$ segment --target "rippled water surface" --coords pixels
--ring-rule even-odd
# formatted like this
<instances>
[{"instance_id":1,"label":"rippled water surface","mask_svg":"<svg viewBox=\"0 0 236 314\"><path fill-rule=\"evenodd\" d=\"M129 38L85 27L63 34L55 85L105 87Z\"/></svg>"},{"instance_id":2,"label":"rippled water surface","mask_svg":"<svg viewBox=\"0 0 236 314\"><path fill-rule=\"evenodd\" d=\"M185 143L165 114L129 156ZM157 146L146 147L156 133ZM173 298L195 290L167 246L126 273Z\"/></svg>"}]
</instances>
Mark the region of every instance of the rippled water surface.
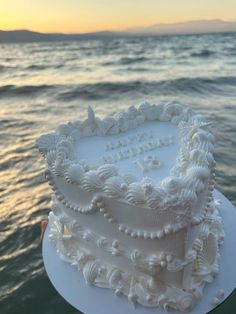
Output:
<instances>
[{"instance_id":1,"label":"rippled water surface","mask_svg":"<svg viewBox=\"0 0 236 314\"><path fill-rule=\"evenodd\" d=\"M50 209L50 191L44 179L44 166L42 158L35 148L35 140L40 134L51 131L60 123L85 117L87 104L92 105L100 117L132 105L137 105L147 99L156 103L161 101L177 100L190 106L213 122L212 128L216 138L217 187L236 205L236 34L170 36L142 38L45 43L11 44L0 44L0 201L1 205L0 212L0 313L23 314L40 313L78 313L61 298L50 284L43 267L39 237L41 220L46 217Z\"/></svg>"}]
</instances>

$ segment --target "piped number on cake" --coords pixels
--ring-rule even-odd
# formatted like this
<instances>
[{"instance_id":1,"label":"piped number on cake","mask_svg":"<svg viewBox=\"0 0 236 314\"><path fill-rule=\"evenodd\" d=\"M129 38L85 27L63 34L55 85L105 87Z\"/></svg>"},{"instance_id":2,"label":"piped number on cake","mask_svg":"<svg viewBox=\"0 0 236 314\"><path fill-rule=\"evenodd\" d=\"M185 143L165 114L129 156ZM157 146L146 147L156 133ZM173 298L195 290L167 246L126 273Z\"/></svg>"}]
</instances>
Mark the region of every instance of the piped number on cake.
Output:
<instances>
[{"instance_id":1,"label":"piped number on cake","mask_svg":"<svg viewBox=\"0 0 236 314\"><path fill-rule=\"evenodd\" d=\"M135 160L134 162L143 173L147 172L147 171L156 169L160 168L160 167L162 163L155 155L149 155L145 157L146 158Z\"/></svg>"},{"instance_id":2,"label":"piped number on cake","mask_svg":"<svg viewBox=\"0 0 236 314\"><path fill-rule=\"evenodd\" d=\"M157 149L164 146L168 146L174 143L174 136L168 136L154 139L153 136L152 131L149 132L140 132L132 136L130 136L126 139L121 139L114 142L110 142L106 144L105 151L108 153L102 157L102 163L117 163L121 161L131 159L129 158L137 157L141 155ZM138 160L137 163L143 172L143 167L146 171L150 169L156 168L160 166L160 161L157 162L157 158L152 155L149 155L142 160Z\"/></svg>"}]
</instances>

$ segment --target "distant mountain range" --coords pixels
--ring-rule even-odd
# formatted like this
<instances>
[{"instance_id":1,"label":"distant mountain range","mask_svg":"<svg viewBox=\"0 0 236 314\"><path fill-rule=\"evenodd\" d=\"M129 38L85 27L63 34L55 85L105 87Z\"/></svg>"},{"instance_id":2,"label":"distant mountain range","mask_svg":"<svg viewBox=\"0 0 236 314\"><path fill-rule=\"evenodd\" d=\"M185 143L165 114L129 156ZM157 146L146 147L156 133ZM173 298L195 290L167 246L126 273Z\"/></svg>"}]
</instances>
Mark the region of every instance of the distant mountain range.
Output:
<instances>
[{"instance_id":1,"label":"distant mountain range","mask_svg":"<svg viewBox=\"0 0 236 314\"><path fill-rule=\"evenodd\" d=\"M109 37L112 38L116 36L115 33L108 31L95 32L91 33L79 34L74 34L52 33L44 33L36 32L28 30L21 30L5 31L1 31L0 29L0 43L13 42L31 42L52 41L58 41L88 39L92 39ZM120 34L117 31L117 35Z\"/></svg>"},{"instance_id":2,"label":"distant mountain range","mask_svg":"<svg viewBox=\"0 0 236 314\"><path fill-rule=\"evenodd\" d=\"M236 32L236 20L231 22L218 19L212 20L198 20L178 23L166 24L158 24L147 27L129 29L128 31L133 33L148 34L191 34L201 33L230 32Z\"/></svg>"},{"instance_id":3,"label":"distant mountain range","mask_svg":"<svg viewBox=\"0 0 236 314\"><path fill-rule=\"evenodd\" d=\"M86 33L71 34L55 33L44 33L36 32L28 30L24 30L0 31L0 43L15 42L29 42L52 41L77 40L86 39L113 38L119 37L138 36L162 35L181 34L197 34L208 33L231 32L236 32L236 21L229 22L218 19L214 20L199 20L179 23L167 24L158 24L147 27L138 27L124 30L119 32L115 31L106 31Z\"/></svg>"}]
</instances>

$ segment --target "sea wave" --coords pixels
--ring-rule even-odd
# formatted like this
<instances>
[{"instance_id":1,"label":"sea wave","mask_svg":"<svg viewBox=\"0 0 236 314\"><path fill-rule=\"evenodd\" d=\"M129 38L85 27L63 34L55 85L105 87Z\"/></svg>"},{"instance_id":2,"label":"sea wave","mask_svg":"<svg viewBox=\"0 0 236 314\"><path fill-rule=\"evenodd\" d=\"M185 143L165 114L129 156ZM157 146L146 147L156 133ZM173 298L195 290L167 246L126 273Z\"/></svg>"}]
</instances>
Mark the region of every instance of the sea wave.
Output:
<instances>
[{"instance_id":1,"label":"sea wave","mask_svg":"<svg viewBox=\"0 0 236 314\"><path fill-rule=\"evenodd\" d=\"M42 92L54 87L54 85L49 85L43 84L41 85L25 85L21 86L13 85L8 85L0 86L0 96L7 96L5 97L12 96L21 96L26 97L36 93Z\"/></svg>"},{"instance_id":2,"label":"sea wave","mask_svg":"<svg viewBox=\"0 0 236 314\"><path fill-rule=\"evenodd\" d=\"M119 95L143 93L146 95L150 94L159 95L173 95L174 93L197 94L200 96L220 93L224 95L236 96L236 76L221 76L219 77L203 77L187 78L185 77L173 79L152 81L148 80L133 80L122 82L122 81L86 83L78 84L55 84L49 85L45 84L39 85L22 85L24 86L10 85L0 86L0 96L5 97L13 96L26 97L38 93L47 92L54 89L52 96L61 101L77 99L79 98L87 100L97 100L109 98Z\"/></svg>"},{"instance_id":3,"label":"sea wave","mask_svg":"<svg viewBox=\"0 0 236 314\"><path fill-rule=\"evenodd\" d=\"M33 64L31 65L30 65L26 67L25 66L25 70L43 70L48 69L48 65L44 64L46 65L41 65Z\"/></svg>"},{"instance_id":4,"label":"sea wave","mask_svg":"<svg viewBox=\"0 0 236 314\"><path fill-rule=\"evenodd\" d=\"M231 97L233 93L236 97L236 76L223 77L205 78L201 77L195 78L179 78L170 80L150 81L139 80L123 82L102 82L91 84L80 84L70 88L57 94L57 99L64 101L67 100L72 100L78 98L89 100L96 100L109 98L115 95L121 95L132 93L132 95L139 93L161 95L172 95L177 92L188 94L208 95L212 94L223 93L226 97L228 93ZM233 89L229 87L234 87Z\"/></svg>"},{"instance_id":5,"label":"sea wave","mask_svg":"<svg viewBox=\"0 0 236 314\"><path fill-rule=\"evenodd\" d=\"M137 67L129 67L125 68L125 71L130 72L151 72L151 70L147 67L139 67L135 66ZM120 69L123 71L124 71L124 69Z\"/></svg>"},{"instance_id":6,"label":"sea wave","mask_svg":"<svg viewBox=\"0 0 236 314\"><path fill-rule=\"evenodd\" d=\"M149 61L149 58L145 57L122 57L118 62L118 64L125 65L133 64L134 63L138 63L142 62Z\"/></svg>"},{"instance_id":7,"label":"sea wave","mask_svg":"<svg viewBox=\"0 0 236 314\"><path fill-rule=\"evenodd\" d=\"M4 72L9 70L13 70L17 68L16 66L11 66L1 65L0 63L0 72Z\"/></svg>"},{"instance_id":8,"label":"sea wave","mask_svg":"<svg viewBox=\"0 0 236 314\"><path fill-rule=\"evenodd\" d=\"M196 57L203 58L207 58L213 55L215 55L215 52L211 50L205 49L202 50L198 52L194 52L190 54L190 57Z\"/></svg>"},{"instance_id":9,"label":"sea wave","mask_svg":"<svg viewBox=\"0 0 236 314\"><path fill-rule=\"evenodd\" d=\"M117 60L109 61L102 62L102 64L100 65L107 66L124 65L131 65L133 64L145 62L150 60L149 58L145 57L121 57L121 58Z\"/></svg>"}]
</instances>

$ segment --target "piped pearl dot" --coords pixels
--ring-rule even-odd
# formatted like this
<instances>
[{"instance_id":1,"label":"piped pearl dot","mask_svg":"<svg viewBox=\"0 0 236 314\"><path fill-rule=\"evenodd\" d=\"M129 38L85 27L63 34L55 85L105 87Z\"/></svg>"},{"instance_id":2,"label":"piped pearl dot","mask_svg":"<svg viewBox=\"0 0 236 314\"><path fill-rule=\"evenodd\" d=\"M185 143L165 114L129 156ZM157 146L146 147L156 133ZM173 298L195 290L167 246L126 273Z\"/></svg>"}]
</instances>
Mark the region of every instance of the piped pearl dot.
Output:
<instances>
[{"instance_id":1,"label":"piped pearl dot","mask_svg":"<svg viewBox=\"0 0 236 314\"><path fill-rule=\"evenodd\" d=\"M102 207L103 207L104 203L100 201L99 202L98 200L97 205L99 208Z\"/></svg>"},{"instance_id":2,"label":"piped pearl dot","mask_svg":"<svg viewBox=\"0 0 236 314\"><path fill-rule=\"evenodd\" d=\"M133 238L137 238L137 232L133 231L131 234L132 239Z\"/></svg>"},{"instance_id":3,"label":"piped pearl dot","mask_svg":"<svg viewBox=\"0 0 236 314\"><path fill-rule=\"evenodd\" d=\"M155 239L156 238L156 234L154 233L155 232L151 233L151 239Z\"/></svg>"},{"instance_id":4,"label":"piped pearl dot","mask_svg":"<svg viewBox=\"0 0 236 314\"><path fill-rule=\"evenodd\" d=\"M129 235L129 233L130 235L132 231L130 230L132 229L127 228L124 230L125 234Z\"/></svg>"},{"instance_id":5,"label":"piped pearl dot","mask_svg":"<svg viewBox=\"0 0 236 314\"><path fill-rule=\"evenodd\" d=\"M117 248L119 246L119 242L116 240L115 239L112 243L112 247Z\"/></svg>"},{"instance_id":6,"label":"piped pearl dot","mask_svg":"<svg viewBox=\"0 0 236 314\"><path fill-rule=\"evenodd\" d=\"M143 233L140 229L138 232L137 230L137 234L138 238L142 238L143 237Z\"/></svg>"},{"instance_id":7,"label":"piped pearl dot","mask_svg":"<svg viewBox=\"0 0 236 314\"><path fill-rule=\"evenodd\" d=\"M166 267L166 262L165 261L161 261L160 263L161 267L164 267L162 268Z\"/></svg>"},{"instance_id":8,"label":"piped pearl dot","mask_svg":"<svg viewBox=\"0 0 236 314\"><path fill-rule=\"evenodd\" d=\"M120 225L119 227L119 231L124 232L125 230L125 226L124 225Z\"/></svg>"},{"instance_id":9,"label":"piped pearl dot","mask_svg":"<svg viewBox=\"0 0 236 314\"><path fill-rule=\"evenodd\" d=\"M117 251L113 251L110 253L114 256L118 256L119 254L119 252Z\"/></svg>"},{"instance_id":10,"label":"piped pearl dot","mask_svg":"<svg viewBox=\"0 0 236 314\"><path fill-rule=\"evenodd\" d=\"M164 231L166 235L169 235L172 231L173 229L171 225L168 225L164 227Z\"/></svg>"},{"instance_id":11,"label":"piped pearl dot","mask_svg":"<svg viewBox=\"0 0 236 314\"><path fill-rule=\"evenodd\" d=\"M95 205L97 205L98 201L96 197L93 199L92 199L91 203Z\"/></svg>"},{"instance_id":12,"label":"piped pearl dot","mask_svg":"<svg viewBox=\"0 0 236 314\"><path fill-rule=\"evenodd\" d=\"M157 238L159 239L163 237L164 233L163 231L158 231L157 234Z\"/></svg>"}]
</instances>

